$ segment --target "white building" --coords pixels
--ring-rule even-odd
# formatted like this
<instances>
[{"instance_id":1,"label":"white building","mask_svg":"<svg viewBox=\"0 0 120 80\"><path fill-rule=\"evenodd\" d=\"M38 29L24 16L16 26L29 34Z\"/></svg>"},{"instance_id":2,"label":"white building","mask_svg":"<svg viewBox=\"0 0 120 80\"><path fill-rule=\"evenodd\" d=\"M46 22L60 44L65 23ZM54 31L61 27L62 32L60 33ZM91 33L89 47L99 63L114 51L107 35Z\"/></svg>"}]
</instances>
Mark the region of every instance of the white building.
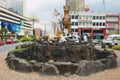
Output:
<instances>
[{"instance_id":1,"label":"white building","mask_svg":"<svg viewBox=\"0 0 120 80\"><path fill-rule=\"evenodd\" d=\"M25 17L26 13L26 0L1 0L0 2L0 6L14 12L20 15L24 15Z\"/></svg>"},{"instance_id":2,"label":"white building","mask_svg":"<svg viewBox=\"0 0 120 80\"><path fill-rule=\"evenodd\" d=\"M106 34L106 15L102 13L98 13L88 12L84 12L70 11L71 19L71 26L73 30L74 34L80 34L80 35L84 33L87 33L91 34L93 38L95 38L97 34L98 35L99 34L101 38L104 38Z\"/></svg>"},{"instance_id":3,"label":"white building","mask_svg":"<svg viewBox=\"0 0 120 80\"><path fill-rule=\"evenodd\" d=\"M9 25L11 29L12 25L11 27L12 24L20 26L20 32L16 33L19 35L33 35L33 29L32 25L28 22L29 20L29 19L23 16L19 15L4 8L0 7L0 28L3 26L7 26L7 28L9 23L11 25ZM22 25L21 26L21 21L25 23ZM3 24L6 23L8 24Z\"/></svg>"}]
</instances>

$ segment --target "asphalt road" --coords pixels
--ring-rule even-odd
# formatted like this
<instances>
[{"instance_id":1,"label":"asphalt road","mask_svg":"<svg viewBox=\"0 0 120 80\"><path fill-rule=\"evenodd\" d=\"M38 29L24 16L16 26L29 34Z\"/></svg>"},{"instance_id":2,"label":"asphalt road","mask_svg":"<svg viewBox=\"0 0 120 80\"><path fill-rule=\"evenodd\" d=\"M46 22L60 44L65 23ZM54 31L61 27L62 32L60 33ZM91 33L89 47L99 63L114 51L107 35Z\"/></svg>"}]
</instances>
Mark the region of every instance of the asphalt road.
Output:
<instances>
[{"instance_id":1,"label":"asphalt road","mask_svg":"<svg viewBox=\"0 0 120 80\"><path fill-rule=\"evenodd\" d=\"M2 46L0 46L0 54L3 53L9 52L10 51L14 49L15 49L16 46L24 43L15 43L13 44L9 44Z\"/></svg>"}]
</instances>

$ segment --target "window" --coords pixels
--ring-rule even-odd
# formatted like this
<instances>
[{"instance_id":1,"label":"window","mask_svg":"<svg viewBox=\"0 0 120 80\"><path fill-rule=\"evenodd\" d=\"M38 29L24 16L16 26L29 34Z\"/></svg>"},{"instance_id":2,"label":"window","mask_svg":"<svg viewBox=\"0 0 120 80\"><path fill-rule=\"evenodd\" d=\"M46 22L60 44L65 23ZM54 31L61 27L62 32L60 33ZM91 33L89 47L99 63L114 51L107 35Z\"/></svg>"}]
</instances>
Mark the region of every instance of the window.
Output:
<instances>
[{"instance_id":1,"label":"window","mask_svg":"<svg viewBox=\"0 0 120 80\"><path fill-rule=\"evenodd\" d=\"M102 16L100 16L100 21L102 18Z\"/></svg>"},{"instance_id":2,"label":"window","mask_svg":"<svg viewBox=\"0 0 120 80\"><path fill-rule=\"evenodd\" d=\"M72 29L71 29L73 33L74 31L73 27Z\"/></svg>"},{"instance_id":3,"label":"window","mask_svg":"<svg viewBox=\"0 0 120 80\"><path fill-rule=\"evenodd\" d=\"M99 23L97 21L96 26L99 26Z\"/></svg>"},{"instance_id":4,"label":"window","mask_svg":"<svg viewBox=\"0 0 120 80\"><path fill-rule=\"evenodd\" d=\"M74 22L72 22L72 26L74 26Z\"/></svg>"},{"instance_id":5,"label":"window","mask_svg":"<svg viewBox=\"0 0 120 80\"><path fill-rule=\"evenodd\" d=\"M100 26L102 26L102 23L100 23Z\"/></svg>"},{"instance_id":6,"label":"window","mask_svg":"<svg viewBox=\"0 0 120 80\"><path fill-rule=\"evenodd\" d=\"M85 26L85 22L83 22L83 26Z\"/></svg>"},{"instance_id":7,"label":"window","mask_svg":"<svg viewBox=\"0 0 120 80\"><path fill-rule=\"evenodd\" d=\"M79 21L79 25L82 25L81 21L80 23Z\"/></svg>"},{"instance_id":8,"label":"window","mask_svg":"<svg viewBox=\"0 0 120 80\"><path fill-rule=\"evenodd\" d=\"M93 16L93 19L95 19L95 16Z\"/></svg>"},{"instance_id":9,"label":"window","mask_svg":"<svg viewBox=\"0 0 120 80\"><path fill-rule=\"evenodd\" d=\"M93 22L93 26L95 26L95 22Z\"/></svg>"},{"instance_id":10,"label":"window","mask_svg":"<svg viewBox=\"0 0 120 80\"><path fill-rule=\"evenodd\" d=\"M77 16L76 14L75 19L78 19L78 15Z\"/></svg>"},{"instance_id":11,"label":"window","mask_svg":"<svg viewBox=\"0 0 120 80\"><path fill-rule=\"evenodd\" d=\"M97 16L96 19L99 19L99 16Z\"/></svg>"},{"instance_id":12,"label":"window","mask_svg":"<svg viewBox=\"0 0 120 80\"><path fill-rule=\"evenodd\" d=\"M75 26L78 26L78 22L75 22Z\"/></svg>"},{"instance_id":13,"label":"window","mask_svg":"<svg viewBox=\"0 0 120 80\"><path fill-rule=\"evenodd\" d=\"M103 23L103 26L105 26L105 23Z\"/></svg>"},{"instance_id":14,"label":"window","mask_svg":"<svg viewBox=\"0 0 120 80\"><path fill-rule=\"evenodd\" d=\"M105 16L103 16L103 19L105 19Z\"/></svg>"},{"instance_id":15,"label":"window","mask_svg":"<svg viewBox=\"0 0 120 80\"><path fill-rule=\"evenodd\" d=\"M78 29L75 29L75 32L78 32Z\"/></svg>"},{"instance_id":16,"label":"window","mask_svg":"<svg viewBox=\"0 0 120 80\"><path fill-rule=\"evenodd\" d=\"M74 15L71 15L71 18L74 19Z\"/></svg>"}]
</instances>

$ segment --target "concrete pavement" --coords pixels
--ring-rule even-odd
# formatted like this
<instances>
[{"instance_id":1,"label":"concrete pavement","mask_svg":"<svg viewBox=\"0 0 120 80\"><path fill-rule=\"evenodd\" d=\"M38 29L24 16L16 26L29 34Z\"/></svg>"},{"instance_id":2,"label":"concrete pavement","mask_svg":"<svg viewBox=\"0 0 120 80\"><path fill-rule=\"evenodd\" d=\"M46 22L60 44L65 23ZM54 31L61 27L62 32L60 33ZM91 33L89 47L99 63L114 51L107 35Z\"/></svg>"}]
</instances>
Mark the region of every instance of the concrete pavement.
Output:
<instances>
[{"instance_id":1,"label":"concrete pavement","mask_svg":"<svg viewBox=\"0 0 120 80\"><path fill-rule=\"evenodd\" d=\"M0 46L0 54L3 53L9 52L10 51L14 49L15 49L16 46L24 43L20 42L19 43L9 44L3 45L5 46Z\"/></svg>"}]
</instances>

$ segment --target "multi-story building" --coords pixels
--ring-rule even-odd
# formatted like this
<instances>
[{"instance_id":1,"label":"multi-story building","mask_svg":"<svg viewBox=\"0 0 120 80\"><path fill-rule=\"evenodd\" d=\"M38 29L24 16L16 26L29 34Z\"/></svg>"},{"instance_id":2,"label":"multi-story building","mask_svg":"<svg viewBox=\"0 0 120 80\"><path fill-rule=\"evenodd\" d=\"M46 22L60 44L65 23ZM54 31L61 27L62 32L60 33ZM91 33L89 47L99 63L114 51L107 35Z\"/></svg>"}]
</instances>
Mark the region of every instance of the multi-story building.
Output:
<instances>
[{"instance_id":1,"label":"multi-story building","mask_svg":"<svg viewBox=\"0 0 120 80\"><path fill-rule=\"evenodd\" d=\"M92 36L90 37L97 38L95 37L99 35L101 37L99 38L104 38L106 35L106 15L101 13L96 13L90 12L92 13L88 12L76 12L72 11L70 12L71 16L71 26L73 30L74 34L79 34L80 35L86 33L88 33Z\"/></svg>"},{"instance_id":2,"label":"multi-story building","mask_svg":"<svg viewBox=\"0 0 120 80\"><path fill-rule=\"evenodd\" d=\"M85 5L85 0L66 0L67 5L71 6L70 7L70 11L81 11L81 13L84 9Z\"/></svg>"},{"instance_id":3,"label":"multi-story building","mask_svg":"<svg viewBox=\"0 0 120 80\"><path fill-rule=\"evenodd\" d=\"M8 32L9 31L15 30L16 32L16 34L21 35L33 35L33 29L32 25L28 22L29 20L29 19L23 16L19 15L4 8L0 7L0 28L3 27L1 28L6 27L8 28Z\"/></svg>"},{"instance_id":4,"label":"multi-story building","mask_svg":"<svg viewBox=\"0 0 120 80\"><path fill-rule=\"evenodd\" d=\"M106 36L112 34L116 34L120 33L120 16L117 14L108 14L102 13L88 12L84 12L70 11L71 19L71 27L74 33L74 34L78 34L80 35L85 33L89 33L93 38L95 38L99 35L101 39L105 38Z\"/></svg>"},{"instance_id":5,"label":"multi-story building","mask_svg":"<svg viewBox=\"0 0 120 80\"><path fill-rule=\"evenodd\" d=\"M79 26L78 22L79 18L78 20L79 14L78 16L79 13L75 11L70 11L71 20L71 24L72 32L73 30L74 34L78 34L78 26Z\"/></svg>"},{"instance_id":6,"label":"multi-story building","mask_svg":"<svg viewBox=\"0 0 120 80\"><path fill-rule=\"evenodd\" d=\"M1 0L0 2L0 6L14 12L20 15L24 15L25 17L26 11L26 0Z\"/></svg>"},{"instance_id":7,"label":"multi-story building","mask_svg":"<svg viewBox=\"0 0 120 80\"><path fill-rule=\"evenodd\" d=\"M42 34L42 30L39 28L35 28L35 36L40 37Z\"/></svg>"},{"instance_id":8,"label":"multi-story building","mask_svg":"<svg viewBox=\"0 0 120 80\"><path fill-rule=\"evenodd\" d=\"M107 32L106 30L107 34L107 35L114 34L118 34L119 32L119 15L117 14L106 14L106 26Z\"/></svg>"}]
</instances>

